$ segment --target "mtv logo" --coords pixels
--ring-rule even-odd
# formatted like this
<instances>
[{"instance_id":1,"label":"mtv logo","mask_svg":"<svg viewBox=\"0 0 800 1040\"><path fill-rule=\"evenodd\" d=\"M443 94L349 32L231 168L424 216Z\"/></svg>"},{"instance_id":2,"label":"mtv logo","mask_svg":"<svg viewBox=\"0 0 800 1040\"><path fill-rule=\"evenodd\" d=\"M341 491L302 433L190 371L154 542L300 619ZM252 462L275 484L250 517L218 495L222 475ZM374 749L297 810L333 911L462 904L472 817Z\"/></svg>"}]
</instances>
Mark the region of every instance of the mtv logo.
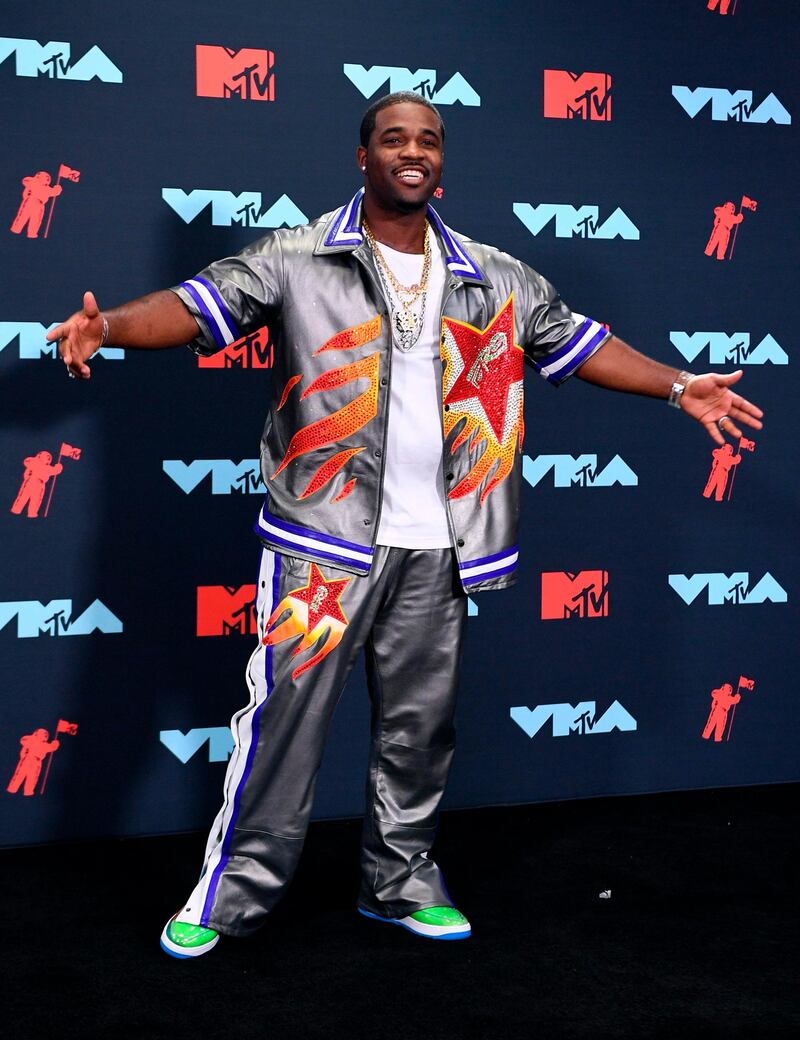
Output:
<instances>
[{"instance_id":1,"label":"mtv logo","mask_svg":"<svg viewBox=\"0 0 800 1040\"><path fill-rule=\"evenodd\" d=\"M672 574L668 576L668 583L687 605L691 604L706 589L708 605L724 605L761 604L768 601L774 603L785 603L789 600L787 593L768 571L754 586L750 587L750 577L748 572L736 572L729 576L719 573L700 574L690 575Z\"/></svg>"},{"instance_id":2,"label":"mtv logo","mask_svg":"<svg viewBox=\"0 0 800 1040\"><path fill-rule=\"evenodd\" d=\"M604 222L600 223L598 205L584 205L577 207L567 204L544 203L536 205L520 202L513 204L513 212L534 237L553 221L556 238L612 239L617 237L627 240L640 240L640 230L618 206Z\"/></svg>"},{"instance_id":3,"label":"mtv logo","mask_svg":"<svg viewBox=\"0 0 800 1040\"><path fill-rule=\"evenodd\" d=\"M616 729L620 731L636 731L638 721L615 699L601 717L596 718L596 701L579 702L576 706L569 704L552 704L538 705L533 709L523 706L510 708L510 716L531 739L551 720L553 737L567 736L574 733L582 735L608 733Z\"/></svg>"},{"instance_id":4,"label":"mtv logo","mask_svg":"<svg viewBox=\"0 0 800 1040\"><path fill-rule=\"evenodd\" d=\"M43 357L58 358L57 344L47 342L45 338L47 332L56 327L58 322L47 326L37 322L8 322L0 321L0 352L17 339L20 359L39 359ZM122 348L102 347L92 357L103 357L109 360L124 360L125 352Z\"/></svg>"},{"instance_id":5,"label":"mtv logo","mask_svg":"<svg viewBox=\"0 0 800 1040\"><path fill-rule=\"evenodd\" d=\"M541 618L546 620L559 619L601 617L608 616L609 605L608 598L608 572L601 570L587 570L575 573L569 572L543 572L541 576Z\"/></svg>"},{"instance_id":6,"label":"mtv logo","mask_svg":"<svg viewBox=\"0 0 800 1040\"><path fill-rule=\"evenodd\" d=\"M562 70L544 69L544 114L545 118L577 119L597 121L610 121L612 117L611 94L611 77L608 73L588 72L578 74Z\"/></svg>"},{"instance_id":7,"label":"mtv logo","mask_svg":"<svg viewBox=\"0 0 800 1040\"><path fill-rule=\"evenodd\" d=\"M99 47L93 45L78 62L72 63L70 43L55 41L42 45L36 40L0 37L0 65L12 54L16 55L16 76L21 77L41 77L77 81L89 81L95 78L108 83L121 83L124 75Z\"/></svg>"},{"instance_id":8,"label":"mtv logo","mask_svg":"<svg viewBox=\"0 0 800 1040\"><path fill-rule=\"evenodd\" d=\"M191 493L206 477L211 476L211 494L264 494L266 490L260 476L260 464L258 459L246 459L237 464L230 460L195 460L189 463L185 463L179 460L163 460L162 467L164 472L187 494Z\"/></svg>"},{"instance_id":9,"label":"mtv logo","mask_svg":"<svg viewBox=\"0 0 800 1040\"><path fill-rule=\"evenodd\" d=\"M188 193L179 188L162 188L162 198L187 224L192 222L207 206L211 205L211 222L213 226L229 226L236 224L246 227L263 228L293 227L307 222L307 217L285 193L274 203L264 210L261 192L243 192L238 195L226 190L194 189Z\"/></svg>"},{"instance_id":10,"label":"mtv logo","mask_svg":"<svg viewBox=\"0 0 800 1040\"><path fill-rule=\"evenodd\" d=\"M38 601L16 601L0 603L0 630L15 617L17 617L17 638L32 638L44 634L52 637L88 635L95 631L110 634L123 632L123 624L98 598L78 617L72 618L73 608L72 599L59 599L44 604Z\"/></svg>"},{"instance_id":11,"label":"mtv logo","mask_svg":"<svg viewBox=\"0 0 800 1040\"><path fill-rule=\"evenodd\" d=\"M271 368L273 363L273 346L269 339L268 326L263 326L257 330L243 337L210 356L198 356L198 367L219 369L240 368L253 368L262 369Z\"/></svg>"},{"instance_id":12,"label":"mtv logo","mask_svg":"<svg viewBox=\"0 0 800 1040\"><path fill-rule=\"evenodd\" d=\"M711 120L716 121L725 121L734 120L738 122L763 124L772 121L777 124L790 125L792 121L790 114L772 92L754 109L753 104L753 92L749 90L740 90L730 91L724 88L704 87L691 88L684 85L673 85L672 94L687 114L693 119L710 101L711 105Z\"/></svg>"},{"instance_id":13,"label":"mtv logo","mask_svg":"<svg viewBox=\"0 0 800 1040\"><path fill-rule=\"evenodd\" d=\"M373 66L368 69L362 65L344 63L343 72L366 98L370 98L388 83L388 94L400 91L409 91L417 93L437 105L446 105L458 102L466 106L480 106L481 98L460 72L456 72L444 86L436 91L437 71L432 69L419 69L415 71L406 68L383 66Z\"/></svg>"},{"instance_id":14,"label":"mtv logo","mask_svg":"<svg viewBox=\"0 0 800 1040\"><path fill-rule=\"evenodd\" d=\"M523 457L523 478L534 487L552 470L554 475L553 482L555 487L607 487L617 484L624 486L638 486L638 475L616 454L602 470L598 469L597 454L582 454L576 457L569 455L541 455L534 458L527 456Z\"/></svg>"},{"instance_id":15,"label":"mtv logo","mask_svg":"<svg viewBox=\"0 0 800 1040\"><path fill-rule=\"evenodd\" d=\"M671 343L676 347L687 361L694 361L707 347L709 351L709 360L712 364L741 366L771 363L777 365L787 365L789 361L788 355L772 335L768 334L755 346L751 346L751 337L749 333L739 332L729 335L718 332L702 332L690 333L672 330L669 334Z\"/></svg>"},{"instance_id":16,"label":"mtv logo","mask_svg":"<svg viewBox=\"0 0 800 1040\"><path fill-rule=\"evenodd\" d=\"M230 727L193 728L185 734L180 730L168 730L160 731L159 736L160 742L185 765L204 744L208 742L208 762L222 762L227 761L234 747L234 741Z\"/></svg>"},{"instance_id":17,"label":"mtv logo","mask_svg":"<svg viewBox=\"0 0 800 1040\"><path fill-rule=\"evenodd\" d=\"M242 100L275 101L274 66L275 62L274 53L263 49L244 48L237 50L215 45L196 45L196 92L198 96L221 98L237 98Z\"/></svg>"},{"instance_id":18,"label":"mtv logo","mask_svg":"<svg viewBox=\"0 0 800 1040\"><path fill-rule=\"evenodd\" d=\"M197 586L197 612L196 633L198 637L215 636L227 636L235 633L256 635L258 631L255 612L256 588L255 584L236 586Z\"/></svg>"}]
</instances>

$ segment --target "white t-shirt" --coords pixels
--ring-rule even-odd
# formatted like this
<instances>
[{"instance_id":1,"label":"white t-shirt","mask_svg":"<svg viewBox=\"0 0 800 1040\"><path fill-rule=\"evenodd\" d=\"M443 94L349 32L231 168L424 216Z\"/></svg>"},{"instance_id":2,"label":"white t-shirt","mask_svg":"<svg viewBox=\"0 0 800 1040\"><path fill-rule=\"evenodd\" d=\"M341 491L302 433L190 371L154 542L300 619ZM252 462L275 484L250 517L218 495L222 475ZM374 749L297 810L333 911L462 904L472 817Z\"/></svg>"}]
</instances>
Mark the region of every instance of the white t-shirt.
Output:
<instances>
[{"instance_id":1,"label":"white t-shirt","mask_svg":"<svg viewBox=\"0 0 800 1040\"><path fill-rule=\"evenodd\" d=\"M447 548L452 544L446 514L443 477L443 436L440 395L440 340L439 319L446 269L436 235L430 231L431 262L423 326L418 340L409 351L403 351L393 341L391 380L382 505L377 540L378 544L404 548L421 549ZM401 284L410 285L420 281L424 259L423 255L402 253L381 244L380 248L392 272Z\"/></svg>"}]
</instances>

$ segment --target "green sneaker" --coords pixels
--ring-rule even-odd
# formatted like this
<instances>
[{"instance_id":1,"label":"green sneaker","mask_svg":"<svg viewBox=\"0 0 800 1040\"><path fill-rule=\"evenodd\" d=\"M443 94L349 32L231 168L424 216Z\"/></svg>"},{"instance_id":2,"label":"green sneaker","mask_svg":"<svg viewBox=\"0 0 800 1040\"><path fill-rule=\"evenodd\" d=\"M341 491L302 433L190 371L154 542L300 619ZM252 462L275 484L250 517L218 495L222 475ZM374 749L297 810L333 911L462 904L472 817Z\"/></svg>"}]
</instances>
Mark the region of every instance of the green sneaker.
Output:
<instances>
[{"instance_id":1,"label":"green sneaker","mask_svg":"<svg viewBox=\"0 0 800 1040\"><path fill-rule=\"evenodd\" d=\"M415 934L428 938L444 940L456 940L468 938L471 934L471 927L468 919L454 907L436 906L422 909L400 919L382 917L359 908L359 912L366 917L399 925Z\"/></svg>"},{"instance_id":2,"label":"green sneaker","mask_svg":"<svg viewBox=\"0 0 800 1040\"><path fill-rule=\"evenodd\" d=\"M167 922L161 935L160 944L165 953L179 959L185 959L197 957L210 951L219 941L219 934L214 930L185 922L177 921L176 915Z\"/></svg>"}]
</instances>

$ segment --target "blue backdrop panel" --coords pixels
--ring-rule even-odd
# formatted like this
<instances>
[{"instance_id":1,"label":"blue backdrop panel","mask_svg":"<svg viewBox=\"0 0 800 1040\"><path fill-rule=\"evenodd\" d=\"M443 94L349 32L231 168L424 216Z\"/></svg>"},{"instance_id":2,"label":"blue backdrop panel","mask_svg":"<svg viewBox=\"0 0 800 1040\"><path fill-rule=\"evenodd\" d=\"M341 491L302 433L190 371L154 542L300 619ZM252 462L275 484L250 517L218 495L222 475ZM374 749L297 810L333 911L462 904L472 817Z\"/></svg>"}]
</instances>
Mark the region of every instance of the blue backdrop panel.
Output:
<instances>
[{"instance_id":1,"label":"blue backdrop panel","mask_svg":"<svg viewBox=\"0 0 800 1040\"><path fill-rule=\"evenodd\" d=\"M179 281L280 224L311 218L348 200L359 182L354 156L360 117L370 98L404 86L434 97L448 126L441 212L450 226L517 255L550 278L570 304L665 363L698 371L744 367L743 392L767 410L768 426L712 469L712 444L699 427L657 402L606 394L575 380L557 392L530 375L526 409L526 476L519 584L510 591L474 597L459 714L460 746L447 798L449 807L798 779L795 713L798 492L789 454L798 434L792 263L796 214L797 12L776 0L672 3L405 3L400 24L396 8L300 1L287 7L257 3L42 3L5 5L0 19L0 83L6 116L0 183L2 451L0 455L0 645L5 666L0 725L0 844L205 828L217 806L230 743L227 721L245 698L243 675L252 640L248 606L259 554L251 529L262 493L253 466L270 387L269 345L265 336L205 368L185 349L153 354L111 351L95 360L90 383L71 383L43 341L46 329L75 310L88 287L104 307ZM333 726L316 805L319 818L360 812L366 753L366 693L360 673L350 681Z\"/></svg>"}]
</instances>

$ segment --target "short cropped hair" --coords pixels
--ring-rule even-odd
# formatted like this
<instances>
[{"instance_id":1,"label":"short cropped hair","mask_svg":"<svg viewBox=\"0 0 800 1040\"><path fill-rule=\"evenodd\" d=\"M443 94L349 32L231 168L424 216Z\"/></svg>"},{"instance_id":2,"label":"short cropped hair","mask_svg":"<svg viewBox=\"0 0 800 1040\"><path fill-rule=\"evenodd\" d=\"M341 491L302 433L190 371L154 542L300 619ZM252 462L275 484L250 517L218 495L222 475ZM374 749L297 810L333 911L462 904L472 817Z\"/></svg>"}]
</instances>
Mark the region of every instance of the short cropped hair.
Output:
<instances>
[{"instance_id":1,"label":"short cropped hair","mask_svg":"<svg viewBox=\"0 0 800 1040\"><path fill-rule=\"evenodd\" d=\"M439 122L442 142L444 142L445 130L443 120L437 108L429 101L421 95L411 91L400 91L383 96L373 103L366 111L363 117L360 128L360 142L362 147L368 147L369 141L376 124L376 119L378 112L387 107L403 103L413 103L421 105L429 109L436 117Z\"/></svg>"}]
</instances>

